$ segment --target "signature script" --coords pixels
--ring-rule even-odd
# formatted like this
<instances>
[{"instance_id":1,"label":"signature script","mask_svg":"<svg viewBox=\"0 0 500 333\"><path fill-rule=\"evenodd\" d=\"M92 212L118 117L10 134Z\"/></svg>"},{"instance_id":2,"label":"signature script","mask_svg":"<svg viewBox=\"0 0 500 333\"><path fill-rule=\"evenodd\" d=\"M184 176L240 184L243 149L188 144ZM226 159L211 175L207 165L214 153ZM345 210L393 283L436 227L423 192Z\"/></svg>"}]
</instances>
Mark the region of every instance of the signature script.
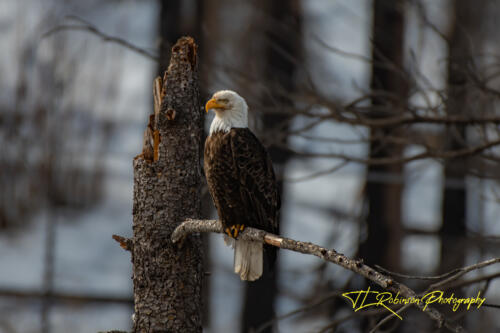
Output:
<instances>
[{"instance_id":1,"label":"signature script","mask_svg":"<svg viewBox=\"0 0 500 333\"><path fill-rule=\"evenodd\" d=\"M342 296L350 300L355 312L370 307L383 307L399 318L401 321L403 318L399 314L390 307L390 305L397 305L416 304L421 305L421 308L424 312L430 304L447 304L451 306L453 311L457 311L461 305L467 306L467 310L469 310L471 306L476 305L478 310L481 307L485 300L485 298L480 297L480 290L475 298L463 298L455 297L454 293L447 297L445 297L444 292L438 290L427 293L421 297L401 297L399 292L394 296L391 292L381 291L373 291L369 288L366 290L362 290L343 293Z\"/></svg>"}]
</instances>

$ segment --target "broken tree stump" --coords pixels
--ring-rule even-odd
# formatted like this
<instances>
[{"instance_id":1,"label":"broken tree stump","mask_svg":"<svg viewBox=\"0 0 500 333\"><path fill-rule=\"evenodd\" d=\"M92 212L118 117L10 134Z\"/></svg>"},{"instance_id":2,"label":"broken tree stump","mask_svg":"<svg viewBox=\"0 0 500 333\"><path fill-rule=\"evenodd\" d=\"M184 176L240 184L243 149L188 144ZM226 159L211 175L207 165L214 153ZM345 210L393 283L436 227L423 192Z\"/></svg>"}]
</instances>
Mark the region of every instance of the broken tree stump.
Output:
<instances>
[{"instance_id":1,"label":"broken tree stump","mask_svg":"<svg viewBox=\"0 0 500 333\"><path fill-rule=\"evenodd\" d=\"M151 117L145 133L143 153L135 158L133 163L134 171L133 236L131 248L133 267L134 301L134 332L202 332L201 318L202 310L201 290L203 273L200 236L196 235L188 237L181 248L173 244L170 238L173 231L182 220L200 217L200 197L201 177L200 150L202 146L203 117L199 102L196 44L191 37L182 37L173 47L169 66L163 80L159 77L154 81L154 93L155 112Z\"/></svg>"}]
</instances>

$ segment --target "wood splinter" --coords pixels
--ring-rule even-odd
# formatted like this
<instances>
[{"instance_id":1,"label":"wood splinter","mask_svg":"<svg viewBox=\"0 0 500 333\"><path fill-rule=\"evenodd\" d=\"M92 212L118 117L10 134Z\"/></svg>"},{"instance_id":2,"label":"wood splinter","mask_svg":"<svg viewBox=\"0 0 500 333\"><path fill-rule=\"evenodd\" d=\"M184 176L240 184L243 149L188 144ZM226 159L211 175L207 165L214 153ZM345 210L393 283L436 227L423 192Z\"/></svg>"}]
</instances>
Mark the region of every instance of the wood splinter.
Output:
<instances>
[{"instance_id":1,"label":"wood splinter","mask_svg":"<svg viewBox=\"0 0 500 333\"><path fill-rule=\"evenodd\" d=\"M123 249L127 251L132 252L133 248L133 242L131 239L117 235L113 234L112 237L115 241L119 243L119 244Z\"/></svg>"}]
</instances>

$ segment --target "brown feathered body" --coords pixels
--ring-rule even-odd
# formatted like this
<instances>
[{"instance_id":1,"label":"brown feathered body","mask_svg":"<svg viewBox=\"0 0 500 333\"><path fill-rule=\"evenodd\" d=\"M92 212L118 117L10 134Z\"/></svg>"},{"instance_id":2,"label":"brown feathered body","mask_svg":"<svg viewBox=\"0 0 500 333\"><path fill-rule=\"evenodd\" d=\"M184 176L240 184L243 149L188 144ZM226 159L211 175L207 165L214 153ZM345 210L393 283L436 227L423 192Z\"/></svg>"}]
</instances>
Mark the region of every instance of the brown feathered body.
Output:
<instances>
[{"instance_id":1,"label":"brown feathered body","mask_svg":"<svg viewBox=\"0 0 500 333\"><path fill-rule=\"evenodd\" d=\"M209 190L212 197L221 222L225 229L234 225L242 225L258 228L275 234L279 233L279 219L280 199L271 160L265 148L251 131L247 128L231 128L228 132L220 131L211 134L205 142L204 159L204 168ZM238 244L239 240L235 241L235 270L243 280L254 280L262 275L262 244L252 244L253 247L239 249L243 244ZM265 246L271 265L273 264L276 256L276 248ZM260 262L252 263L250 259L258 261L260 255ZM239 254L242 250L249 253ZM260 245L260 254L258 249Z\"/></svg>"}]
</instances>

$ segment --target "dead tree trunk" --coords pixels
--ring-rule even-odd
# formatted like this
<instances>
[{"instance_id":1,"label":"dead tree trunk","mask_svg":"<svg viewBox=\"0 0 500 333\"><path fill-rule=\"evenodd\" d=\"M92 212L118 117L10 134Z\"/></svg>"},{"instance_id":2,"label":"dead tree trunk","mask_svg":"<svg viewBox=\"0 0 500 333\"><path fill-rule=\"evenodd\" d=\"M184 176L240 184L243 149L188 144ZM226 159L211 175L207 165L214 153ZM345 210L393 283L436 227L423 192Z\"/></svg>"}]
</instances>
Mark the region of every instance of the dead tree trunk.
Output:
<instances>
[{"instance_id":1,"label":"dead tree trunk","mask_svg":"<svg viewBox=\"0 0 500 333\"><path fill-rule=\"evenodd\" d=\"M201 286L203 274L202 266L201 243L199 236L189 236L181 248L172 244L170 238L174 229L185 219L200 216L200 188L201 182L200 153L202 134L202 115L199 102L196 45L191 37L183 37L173 46L170 64L163 83L159 77L155 82L155 115L150 117L150 123L145 134L145 145L143 153L134 159L133 247L132 251L135 312L133 332L201 332ZM152 154L147 152L153 147ZM162 99L161 108L158 101Z\"/></svg>"}]
</instances>

